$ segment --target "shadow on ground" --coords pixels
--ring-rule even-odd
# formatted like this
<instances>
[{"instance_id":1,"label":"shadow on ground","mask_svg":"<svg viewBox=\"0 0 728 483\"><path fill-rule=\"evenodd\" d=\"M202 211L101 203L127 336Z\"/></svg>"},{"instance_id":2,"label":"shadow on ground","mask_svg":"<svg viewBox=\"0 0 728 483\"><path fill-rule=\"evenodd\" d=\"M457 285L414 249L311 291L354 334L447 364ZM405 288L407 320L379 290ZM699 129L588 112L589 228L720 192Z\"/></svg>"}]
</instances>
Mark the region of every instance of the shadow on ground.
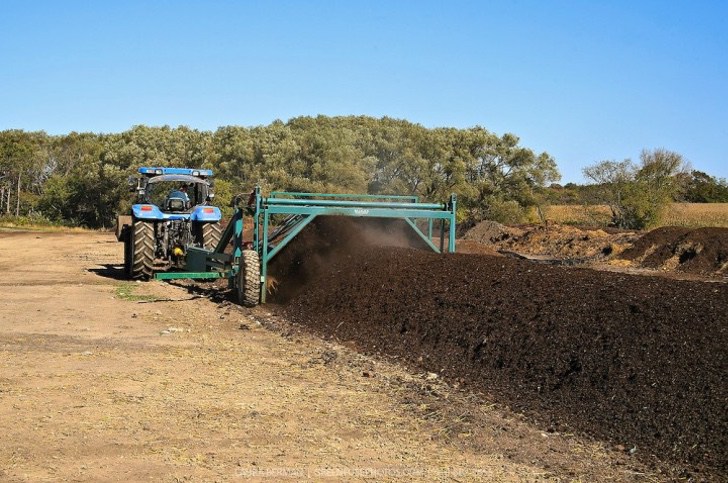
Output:
<instances>
[{"instance_id":1,"label":"shadow on ground","mask_svg":"<svg viewBox=\"0 0 728 483\"><path fill-rule=\"evenodd\" d=\"M127 281L129 280L125 273L123 265L108 264L104 264L99 268L93 268L87 269L88 272L93 273L102 277L115 280L123 281Z\"/></svg>"},{"instance_id":2,"label":"shadow on ground","mask_svg":"<svg viewBox=\"0 0 728 483\"><path fill-rule=\"evenodd\" d=\"M205 297L216 303L236 303L236 297L233 291L224 286L220 286L219 282L208 282L188 280L171 280L167 282L171 285L185 289L188 293L197 297Z\"/></svg>"}]
</instances>

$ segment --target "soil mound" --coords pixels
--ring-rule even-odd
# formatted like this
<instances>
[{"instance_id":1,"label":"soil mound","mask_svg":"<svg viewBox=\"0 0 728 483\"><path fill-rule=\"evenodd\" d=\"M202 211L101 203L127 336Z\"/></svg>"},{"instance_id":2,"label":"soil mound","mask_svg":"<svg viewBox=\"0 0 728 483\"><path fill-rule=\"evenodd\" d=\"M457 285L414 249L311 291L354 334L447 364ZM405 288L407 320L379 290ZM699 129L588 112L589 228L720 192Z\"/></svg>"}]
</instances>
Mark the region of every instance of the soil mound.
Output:
<instances>
[{"instance_id":1,"label":"soil mound","mask_svg":"<svg viewBox=\"0 0 728 483\"><path fill-rule=\"evenodd\" d=\"M522 235L523 231L517 228L506 226L494 221L486 220L477 224L465 233L463 239L473 241L484 244L496 244L510 239Z\"/></svg>"},{"instance_id":2,"label":"soil mound","mask_svg":"<svg viewBox=\"0 0 728 483\"><path fill-rule=\"evenodd\" d=\"M728 415L725 410L728 373L728 286L542 265L502 257L456 254L443 256L424 251L399 248L385 249L358 243L325 262L297 296L291 297L283 308L289 318L324 335L355 343L363 350L395 356L426 369L473 385L532 417L552 431L576 431L603 439L640 455L657 455L660 459L688 467L728 474Z\"/></svg>"},{"instance_id":3,"label":"soil mound","mask_svg":"<svg viewBox=\"0 0 728 483\"><path fill-rule=\"evenodd\" d=\"M620 258L646 268L669 270L705 275L720 275L728 273L728 228L704 228L692 229L677 227L662 227L649 232L635 242L633 246L622 253Z\"/></svg>"},{"instance_id":4,"label":"soil mound","mask_svg":"<svg viewBox=\"0 0 728 483\"><path fill-rule=\"evenodd\" d=\"M288 245L273 259L268 269L269 276L276 280L276 288L269 291L269 301L276 303L285 303L302 291L322 272L326 272L335 261L363 247L376 247L380 250L390 247L426 248L424 241L402 220L327 216L316 218Z\"/></svg>"},{"instance_id":5,"label":"soil mound","mask_svg":"<svg viewBox=\"0 0 728 483\"><path fill-rule=\"evenodd\" d=\"M466 233L463 238L481 243L501 251L514 252L521 254L551 257L555 259L591 260L615 256L629 246L637 237L634 233L630 232L609 233L603 230L586 230L570 226L555 224L547 224L519 227L508 227L492 221L485 221L478 224Z\"/></svg>"}]
</instances>

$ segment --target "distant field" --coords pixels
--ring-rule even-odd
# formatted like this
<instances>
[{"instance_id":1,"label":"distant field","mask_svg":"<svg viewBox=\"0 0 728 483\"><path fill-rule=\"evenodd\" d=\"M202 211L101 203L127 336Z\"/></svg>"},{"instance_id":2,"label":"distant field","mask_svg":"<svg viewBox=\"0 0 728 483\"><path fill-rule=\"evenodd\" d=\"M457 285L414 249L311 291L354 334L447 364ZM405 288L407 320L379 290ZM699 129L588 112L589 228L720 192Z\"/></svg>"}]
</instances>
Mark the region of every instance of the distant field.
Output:
<instances>
[{"instance_id":1,"label":"distant field","mask_svg":"<svg viewBox=\"0 0 728 483\"><path fill-rule=\"evenodd\" d=\"M703 226L728 227L728 203L674 203L668 208L661 225L668 226L703 227ZM606 206L560 205L555 205L544 208L544 213L547 219L556 223L582 225L606 225L610 219L610 209Z\"/></svg>"}]
</instances>

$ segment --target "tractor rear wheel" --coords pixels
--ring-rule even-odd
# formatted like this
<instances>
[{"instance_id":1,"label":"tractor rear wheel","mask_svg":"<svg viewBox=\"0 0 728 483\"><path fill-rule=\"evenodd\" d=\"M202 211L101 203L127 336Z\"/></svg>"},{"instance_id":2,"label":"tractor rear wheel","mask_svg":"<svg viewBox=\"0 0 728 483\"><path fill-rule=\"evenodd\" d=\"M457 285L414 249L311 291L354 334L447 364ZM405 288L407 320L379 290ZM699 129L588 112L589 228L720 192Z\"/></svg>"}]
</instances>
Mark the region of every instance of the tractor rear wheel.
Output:
<instances>
[{"instance_id":1,"label":"tractor rear wheel","mask_svg":"<svg viewBox=\"0 0 728 483\"><path fill-rule=\"evenodd\" d=\"M135 220L133 224L133 231L131 235L131 277L135 279L148 279L152 277L155 251L155 231L153 223Z\"/></svg>"},{"instance_id":2,"label":"tractor rear wheel","mask_svg":"<svg viewBox=\"0 0 728 483\"><path fill-rule=\"evenodd\" d=\"M238 299L239 303L247 307L252 307L258 304L260 300L261 290L260 265L260 260L257 251L253 250L243 250L240 259L240 266L237 283Z\"/></svg>"},{"instance_id":3,"label":"tractor rear wheel","mask_svg":"<svg viewBox=\"0 0 728 483\"><path fill-rule=\"evenodd\" d=\"M202 244L203 248L210 250L214 250L218 244L222 236L222 229L219 222L214 223L207 223L202 226Z\"/></svg>"},{"instance_id":4,"label":"tractor rear wheel","mask_svg":"<svg viewBox=\"0 0 728 483\"><path fill-rule=\"evenodd\" d=\"M132 227L128 225L124 227L122 233L122 237L124 245L124 273L127 278L132 278L133 255L132 257L133 252Z\"/></svg>"},{"instance_id":5,"label":"tractor rear wheel","mask_svg":"<svg viewBox=\"0 0 728 483\"><path fill-rule=\"evenodd\" d=\"M197 245L208 250L214 250L222 237L222 229L219 222L211 223L204 223L196 222L193 224L192 231L194 236L194 240Z\"/></svg>"}]
</instances>

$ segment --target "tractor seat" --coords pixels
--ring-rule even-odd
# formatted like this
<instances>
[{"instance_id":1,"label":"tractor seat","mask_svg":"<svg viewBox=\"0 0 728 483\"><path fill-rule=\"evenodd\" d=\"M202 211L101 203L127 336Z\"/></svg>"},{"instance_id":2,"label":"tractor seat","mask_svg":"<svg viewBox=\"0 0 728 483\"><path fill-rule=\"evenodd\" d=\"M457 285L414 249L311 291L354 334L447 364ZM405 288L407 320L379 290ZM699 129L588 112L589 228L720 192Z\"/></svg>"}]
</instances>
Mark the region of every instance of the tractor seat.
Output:
<instances>
[{"instance_id":1,"label":"tractor seat","mask_svg":"<svg viewBox=\"0 0 728 483\"><path fill-rule=\"evenodd\" d=\"M165 201L165 211L174 212L181 212L189 209L189 200L188 196L184 193L180 191L172 191Z\"/></svg>"}]
</instances>

